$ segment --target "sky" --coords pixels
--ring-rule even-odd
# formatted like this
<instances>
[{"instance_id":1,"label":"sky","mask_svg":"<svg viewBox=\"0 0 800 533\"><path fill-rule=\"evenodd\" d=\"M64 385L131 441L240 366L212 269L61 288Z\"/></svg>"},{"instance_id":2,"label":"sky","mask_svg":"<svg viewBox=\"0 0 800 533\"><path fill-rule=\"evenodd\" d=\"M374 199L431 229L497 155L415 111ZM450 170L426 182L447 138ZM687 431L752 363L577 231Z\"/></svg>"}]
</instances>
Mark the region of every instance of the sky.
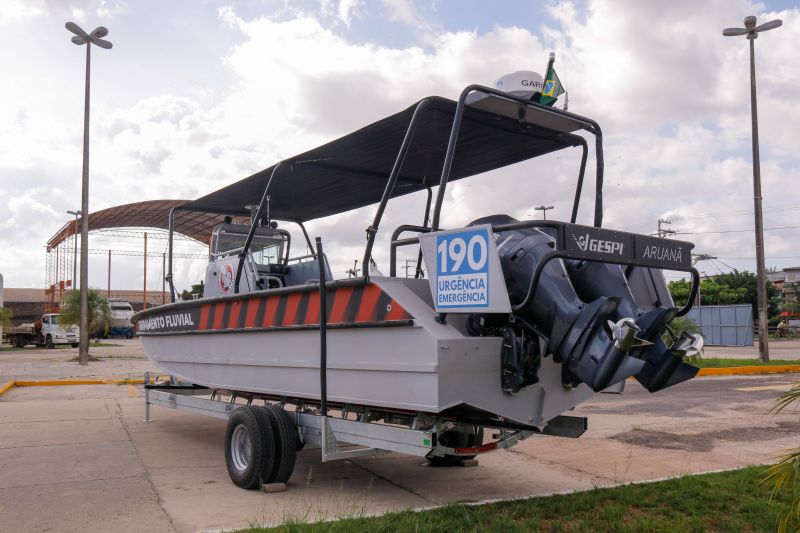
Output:
<instances>
[{"instance_id":1,"label":"sky","mask_svg":"<svg viewBox=\"0 0 800 533\"><path fill-rule=\"evenodd\" d=\"M800 99L796 98L800 87L800 8L796 2L728 0L651 2L631 0L542 1L412 0L173 0L0 0L0 28L8 44L0 52L0 265L6 287L43 287L45 278L46 242L80 208L84 50L71 44L63 23L72 20L87 30L106 25L113 50L92 49L90 211L143 200L196 198L402 109L430 94L454 98L470 83L488 84L514 70L544 70L550 50L556 53L556 69L569 94L569 110L595 119L603 128L605 161L605 227L654 234L659 218L671 220L678 237L696 243L695 251L720 258L699 263L700 271L754 270L753 201L747 40L721 36L723 27L740 26L745 15L755 14L761 22L780 17L783 27L762 34L756 42L766 258L768 267L800 266ZM457 227L482 216L503 213L519 218L541 217L533 206L554 205L547 218L568 220L580 153L565 151L450 185L446 191L442 227ZM323 237L335 275L341 276L363 252L364 232L375 212L373 207L310 222L309 233ZM425 196L413 194L390 203L374 253L380 271L388 272L388 235L397 225L421 223ZM135 289L143 286L142 258L114 256L112 289ZM176 286L184 289L204 276L204 260L176 261ZM90 255L89 285L106 287L107 258ZM141 243L90 236L90 249L141 249ZM148 287L161 286L161 260L148 263ZM591 223L591 186L578 222ZM201 245L179 244L183 252L204 253ZM166 242L154 239L149 249L163 252Z\"/></svg>"}]
</instances>

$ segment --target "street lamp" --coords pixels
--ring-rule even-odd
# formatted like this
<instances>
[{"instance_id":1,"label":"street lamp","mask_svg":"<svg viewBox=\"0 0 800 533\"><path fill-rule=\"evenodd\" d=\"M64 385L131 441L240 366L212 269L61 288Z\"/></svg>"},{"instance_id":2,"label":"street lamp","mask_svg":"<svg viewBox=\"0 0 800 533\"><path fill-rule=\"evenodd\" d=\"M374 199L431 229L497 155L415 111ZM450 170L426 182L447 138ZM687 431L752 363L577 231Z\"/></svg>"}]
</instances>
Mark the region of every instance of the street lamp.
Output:
<instances>
[{"instance_id":1,"label":"street lamp","mask_svg":"<svg viewBox=\"0 0 800 533\"><path fill-rule=\"evenodd\" d=\"M89 177L89 115L90 93L90 57L91 43L108 50L112 47L112 43L103 39L108 34L108 30L101 26L96 28L88 34L72 21L65 24L66 29L75 34L70 40L77 45L86 45L85 94L83 151L82 183L81 220L81 248L80 291L80 334L79 365L88 365L89 322L88 317L88 217L89 209L88 205Z\"/></svg>"},{"instance_id":2,"label":"street lamp","mask_svg":"<svg viewBox=\"0 0 800 533\"><path fill-rule=\"evenodd\" d=\"M543 212L543 219L546 220L546 211L549 210L554 209L554 205L546 206L542 205L534 208L535 210L539 210Z\"/></svg>"},{"instance_id":3,"label":"street lamp","mask_svg":"<svg viewBox=\"0 0 800 533\"><path fill-rule=\"evenodd\" d=\"M81 214L80 210L76 211L72 211L68 210L67 213L75 216L75 225L73 231L74 235L73 256L73 268L72 287L74 291L76 285L77 271L77 242L78 222L78 218Z\"/></svg>"},{"instance_id":4,"label":"street lamp","mask_svg":"<svg viewBox=\"0 0 800 533\"><path fill-rule=\"evenodd\" d=\"M782 21L778 19L756 26L756 16L749 16L744 19L745 28L727 28L722 31L724 36L738 36L745 35L749 42L750 62L752 141L753 182L755 215L755 230L758 297L759 351L761 360L766 363L769 359L766 284L763 233L762 200L760 170L760 163L755 72L754 51L754 40L758 37L758 33L782 26Z\"/></svg>"}]
</instances>

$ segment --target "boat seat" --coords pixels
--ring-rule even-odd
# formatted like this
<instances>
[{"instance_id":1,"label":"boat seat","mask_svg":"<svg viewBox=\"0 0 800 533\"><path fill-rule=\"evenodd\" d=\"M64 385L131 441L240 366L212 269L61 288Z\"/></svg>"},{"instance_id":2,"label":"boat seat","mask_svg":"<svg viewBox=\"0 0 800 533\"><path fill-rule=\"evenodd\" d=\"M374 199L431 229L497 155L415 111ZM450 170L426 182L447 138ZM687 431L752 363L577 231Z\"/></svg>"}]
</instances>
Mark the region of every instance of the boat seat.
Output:
<instances>
[{"instance_id":1,"label":"boat seat","mask_svg":"<svg viewBox=\"0 0 800 533\"><path fill-rule=\"evenodd\" d=\"M291 264L286 267L286 272L284 276L284 286L291 286L304 285L310 282L318 282L319 278L319 261L315 258L310 260ZM327 259L325 257L325 277L326 281L332 281L333 279Z\"/></svg>"}]
</instances>

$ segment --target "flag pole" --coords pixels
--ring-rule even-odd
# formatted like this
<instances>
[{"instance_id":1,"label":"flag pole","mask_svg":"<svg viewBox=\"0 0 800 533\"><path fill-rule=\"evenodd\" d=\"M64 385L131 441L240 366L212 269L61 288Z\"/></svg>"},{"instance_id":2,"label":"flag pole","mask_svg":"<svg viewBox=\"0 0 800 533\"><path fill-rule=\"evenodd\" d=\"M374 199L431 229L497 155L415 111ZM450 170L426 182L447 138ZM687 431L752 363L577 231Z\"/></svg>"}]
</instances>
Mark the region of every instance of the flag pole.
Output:
<instances>
[{"instance_id":1,"label":"flag pole","mask_svg":"<svg viewBox=\"0 0 800 533\"><path fill-rule=\"evenodd\" d=\"M531 100L541 103L541 99L548 77L549 73L552 68L554 64L555 58L555 54L552 50L549 54L548 62L543 77L542 86L540 91L535 93L531 96Z\"/></svg>"},{"instance_id":2,"label":"flag pole","mask_svg":"<svg viewBox=\"0 0 800 533\"><path fill-rule=\"evenodd\" d=\"M549 57L546 69L545 70L544 81L546 82L548 74L553 67L555 59L555 54L552 50L549 54Z\"/></svg>"}]
</instances>

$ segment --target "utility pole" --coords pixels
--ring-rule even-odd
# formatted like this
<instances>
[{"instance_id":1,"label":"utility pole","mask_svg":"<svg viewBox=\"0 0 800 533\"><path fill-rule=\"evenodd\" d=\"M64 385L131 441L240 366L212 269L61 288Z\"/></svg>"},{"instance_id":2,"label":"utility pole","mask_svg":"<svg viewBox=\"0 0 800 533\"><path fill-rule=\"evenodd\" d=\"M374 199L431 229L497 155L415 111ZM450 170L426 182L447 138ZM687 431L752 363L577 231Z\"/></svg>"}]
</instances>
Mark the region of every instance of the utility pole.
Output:
<instances>
[{"instance_id":1,"label":"utility pole","mask_svg":"<svg viewBox=\"0 0 800 533\"><path fill-rule=\"evenodd\" d=\"M662 227L662 225L670 225L672 224L671 220L663 219L658 219L658 238L665 238L669 235L673 235L678 233L670 228L666 227Z\"/></svg>"},{"instance_id":2,"label":"utility pole","mask_svg":"<svg viewBox=\"0 0 800 533\"><path fill-rule=\"evenodd\" d=\"M412 268L416 269L416 260L414 259L407 259L409 258L405 259L405 265L401 267L405 270L405 276L406 278L410 278L409 272Z\"/></svg>"},{"instance_id":3,"label":"utility pole","mask_svg":"<svg viewBox=\"0 0 800 533\"><path fill-rule=\"evenodd\" d=\"M346 273L348 274L348 278L354 277L358 277L360 270L358 267L358 260L354 260L354 264L353 268L347 270Z\"/></svg>"},{"instance_id":4,"label":"utility pole","mask_svg":"<svg viewBox=\"0 0 800 533\"><path fill-rule=\"evenodd\" d=\"M779 18L756 26L756 16L749 16L744 19L744 28L727 28L723 30L723 36L738 36L745 35L749 42L751 115L752 133L752 154L755 221L755 232L758 304L759 346L760 359L764 362L769 361L766 280L766 275L763 236L762 197L761 189L760 160L758 129L755 64L754 55L754 41L760 32L767 31L781 26L782 22Z\"/></svg>"}]
</instances>

